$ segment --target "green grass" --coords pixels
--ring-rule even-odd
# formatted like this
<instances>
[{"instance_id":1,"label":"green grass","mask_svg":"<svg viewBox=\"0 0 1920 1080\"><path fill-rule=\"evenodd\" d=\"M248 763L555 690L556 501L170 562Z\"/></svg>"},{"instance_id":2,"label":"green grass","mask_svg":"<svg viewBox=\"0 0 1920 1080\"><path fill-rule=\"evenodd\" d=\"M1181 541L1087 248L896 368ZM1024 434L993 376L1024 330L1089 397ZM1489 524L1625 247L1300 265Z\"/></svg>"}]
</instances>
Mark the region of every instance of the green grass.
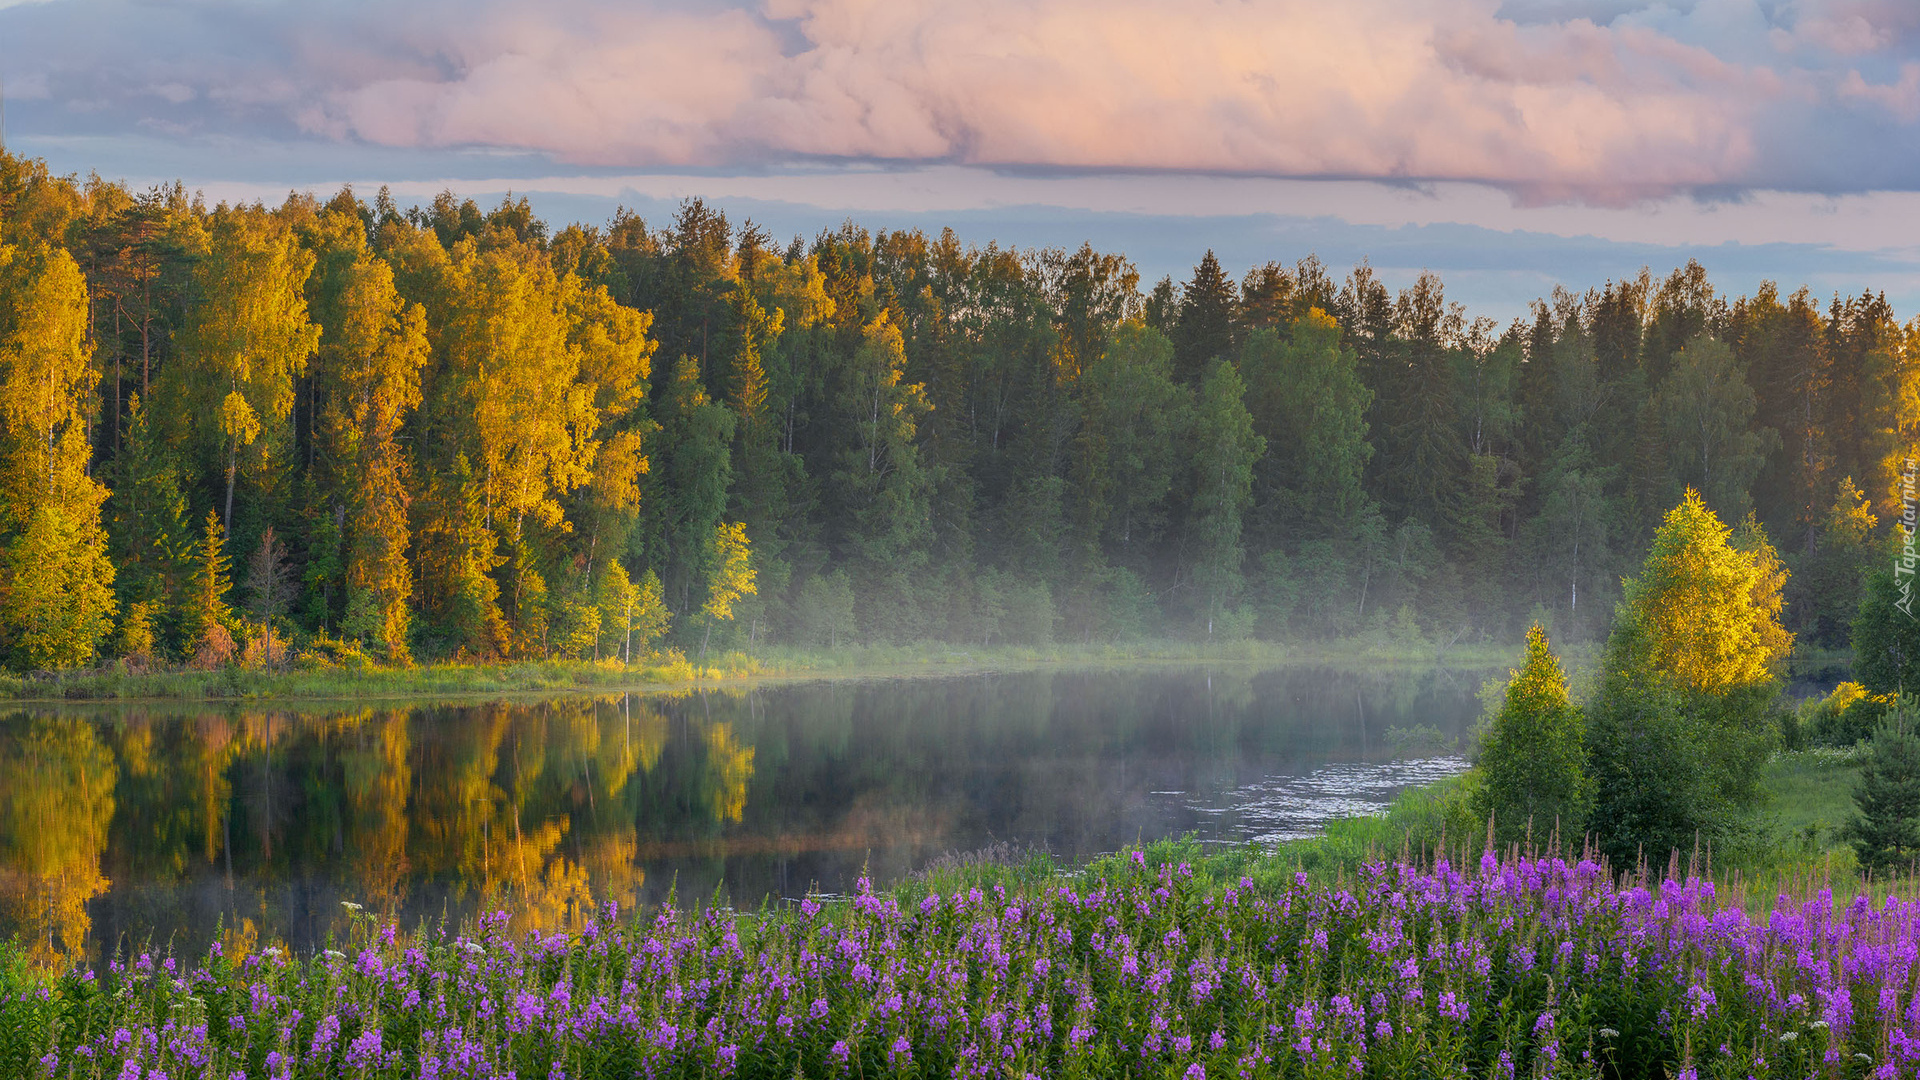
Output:
<instances>
[{"instance_id":1,"label":"green grass","mask_svg":"<svg viewBox=\"0 0 1920 1080\"><path fill-rule=\"evenodd\" d=\"M1909 897L1914 891L1903 875L1895 880L1864 879L1839 830L1854 812L1852 793L1861 767L1858 751L1810 750L1778 754L1768 763L1762 778L1764 801L1732 852L1702 851L1702 872L1710 874L1733 900L1753 910L1765 910L1779 893L1805 897L1827 887L1842 901L1864 892L1879 898L1893 891ZM1226 884L1247 877L1264 884L1304 871L1315 881L1351 877L1363 864L1403 860L1426 865L1443 850L1456 863L1477 859L1485 844L1486 826L1471 807L1479 777L1470 773L1401 793L1381 816L1353 817L1332 822L1321 835L1266 848L1257 845L1227 846L1187 837L1147 845L1155 862L1189 863L1202 878ZM1054 873L1101 872L1102 859L1083 869L1064 866L1043 853L1003 848L937 861L916 877L920 888L977 885L1030 886ZM1579 837L1560 847L1577 858ZM1545 850L1554 838L1537 836L1535 847ZM1656 874L1667 867L1665 858L1651 868ZM1693 854L1681 857L1683 870Z\"/></svg>"},{"instance_id":2,"label":"green grass","mask_svg":"<svg viewBox=\"0 0 1920 1080\"><path fill-rule=\"evenodd\" d=\"M777 676L789 673L739 653L716 657L702 670L675 653L628 667L609 661L527 661L493 664L431 664L403 668L372 665L294 667L282 669L228 667L209 671L180 669L134 672L120 666L91 671L64 672L42 677L0 676L0 698L22 701L227 700L284 699L367 699L471 696L658 688L698 682Z\"/></svg>"},{"instance_id":3,"label":"green grass","mask_svg":"<svg viewBox=\"0 0 1920 1080\"><path fill-rule=\"evenodd\" d=\"M1476 643L1445 648L1428 642L1360 637L1344 641L1307 643L1157 641L1128 644L966 647L936 643L832 649L779 647L716 653L700 668L673 649L628 667L613 661L517 661L491 664L431 663L407 667L310 661L274 669L232 666L210 671L183 669L133 670L119 663L95 670L0 676L0 700L43 701L385 699L662 689L702 682L803 678L872 678L1052 666L1092 667L1198 663L1237 664L1343 664L1490 669L1514 662L1517 646Z\"/></svg>"}]
</instances>

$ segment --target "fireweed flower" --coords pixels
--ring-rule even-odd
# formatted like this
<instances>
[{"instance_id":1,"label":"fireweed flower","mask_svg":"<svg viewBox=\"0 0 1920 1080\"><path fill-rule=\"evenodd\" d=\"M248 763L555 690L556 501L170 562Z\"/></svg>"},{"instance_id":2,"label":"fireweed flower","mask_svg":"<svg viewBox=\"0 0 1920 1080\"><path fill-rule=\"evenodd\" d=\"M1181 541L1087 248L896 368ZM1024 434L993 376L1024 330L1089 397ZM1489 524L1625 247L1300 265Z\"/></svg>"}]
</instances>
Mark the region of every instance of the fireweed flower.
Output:
<instances>
[{"instance_id":1,"label":"fireweed flower","mask_svg":"<svg viewBox=\"0 0 1920 1080\"><path fill-rule=\"evenodd\" d=\"M356 1075L376 1080L707 1075L873 1074L1050 1076L1074 1067L1125 1077L1223 1075L1586 1075L1606 1055L1625 1076L1675 1073L1709 1046L1730 1074L1920 1075L1920 903L1783 899L1759 918L1719 902L1708 882L1637 879L1618 885L1595 863L1488 857L1468 866L1368 866L1336 890L1299 873L1276 881L1212 885L1200 869L1131 852L1070 882L965 890L912 903L863 883L857 896L749 916L722 909L657 909L623 925L610 912L572 933L508 934L503 916L489 912L467 934L401 932L360 919L345 954L186 961L162 954L108 959L97 989L75 979L0 998L0 1030L30 1032L18 1072L80 1077ZM89 995L86 1027L57 1026L69 994Z\"/></svg>"}]
</instances>

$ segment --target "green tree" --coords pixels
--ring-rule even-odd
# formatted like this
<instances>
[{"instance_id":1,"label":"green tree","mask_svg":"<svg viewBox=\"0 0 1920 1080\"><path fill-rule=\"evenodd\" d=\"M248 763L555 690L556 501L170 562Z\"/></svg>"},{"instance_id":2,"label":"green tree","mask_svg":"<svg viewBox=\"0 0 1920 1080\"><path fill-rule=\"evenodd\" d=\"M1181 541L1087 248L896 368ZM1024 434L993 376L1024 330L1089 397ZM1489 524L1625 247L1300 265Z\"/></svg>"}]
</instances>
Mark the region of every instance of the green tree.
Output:
<instances>
[{"instance_id":1,"label":"green tree","mask_svg":"<svg viewBox=\"0 0 1920 1080\"><path fill-rule=\"evenodd\" d=\"M1225 361L1215 361L1203 381L1194 418L1194 491L1189 523L1193 553L1192 574L1201 602L1201 613L1209 637L1214 636L1217 622L1230 612L1244 585L1242 527L1252 488L1254 466L1266 450L1266 441L1254 432L1252 419L1245 406L1245 388L1235 367Z\"/></svg>"},{"instance_id":2,"label":"green tree","mask_svg":"<svg viewBox=\"0 0 1920 1080\"><path fill-rule=\"evenodd\" d=\"M1541 841L1552 828L1565 837L1580 835L1592 796L1592 785L1587 775L1583 716L1570 700L1566 678L1541 626L1535 624L1528 632L1524 665L1510 674L1500 707L1484 739L1478 764L1485 778L1477 811L1492 818L1501 841L1510 842L1529 836Z\"/></svg>"},{"instance_id":3,"label":"green tree","mask_svg":"<svg viewBox=\"0 0 1920 1080\"><path fill-rule=\"evenodd\" d=\"M223 553L225 535L219 512L209 509L196 557L184 614L189 634L189 650L204 662L223 662L231 656L234 646L231 631L233 617L227 598L231 586L229 574L231 559Z\"/></svg>"},{"instance_id":4,"label":"green tree","mask_svg":"<svg viewBox=\"0 0 1920 1080\"><path fill-rule=\"evenodd\" d=\"M1737 365L1733 350L1721 341L1703 338L1691 341L1672 358L1672 368L1651 401L1665 439L1673 484L1697 491L1705 504L1729 518L1741 517L1751 506L1749 491L1779 439L1774 429L1751 427L1757 398Z\"/></svg>"},{"instance_id":5,"label":"green tree","mask_svg":"<svg viewBox=\"0 0 1920 1080\"><path fill-rule=\"evenodd\" d=\"M1862 867L1875 871L1907 866L1920 856L1920 731L1915 730L1920 711L1905 694L1875 732L1868 757L1863 766L1853 794L1858 813L1845 829Z\"/></svg>"},{"instance_id":6,"label":"green tree","mask_svg":"<svg viewBox=\"0 0 1920 1080\"><path fill-rule=\"evenodd\" d=\"M1589 743L1597 795L1592 825L1616 861L1628 861L1642 844L1653 855L1692 843L1695 835L1719 836L1757 797L1757 776L1771 734L1764 716L1778 691L1777 677L1792 640L1778 621L1783 570L1755 526L1730 531L1690 489L1681 504L1667 514L1639 575L1628 580L1602 660L1598 694L1589 710Z\"/></svg>"},{"instance_id":7,"label":"green tree","mask_svg":"<svg viewBox=\"0 0 1920 1080\"><path fill-rule=\"evenodd\" d=\"M1859 682L1874 694L1904 693L1920 688L1920 614L1911 571L1903 576L1891 563L1873 572L1866 583L1860 609L1853 625L1851 639Z\"/></svg>"},{"instance_id":8,"label":"green tree","mask_svg":"<svg viewBox=\"0 0 1920 1080\"><path fill-rule=\"evenodd\" d=\"M1104 553L1123 565L1142 568L1165 525L1167 497L1179 465L1179 437L1190 426L1191 394L1172 381L1172 345L1159 332L1129 323L1118 328L1104 351L1088 365L1077 382L1082 412L1073 472L1081 539L1091 552Z\"/></svg>"},{"instance_id":9,"label":"green tree","mask_svg":"<svg viewBox=\"0 0 1920 1080\"><path fill-rule=\"evenodd\" d=\"M661 426L660 449L656 454L639 507L646 520L646 543L650 561L658 568L665 589L678 610L690 611L713 531L728 510L733 468L731 445L737 424L736 415L723 404L712 400L700 379L697 360L683 355L661 389L657 412Z\"/></svg>"},{"instance_id":10,"label":"green tree","mask_svg":"<svg viewBox=\"0 0 1920 1080\"><path fill-rule=\"evenodd\" d=\"M105 507L110 556L118 569L116 584L124 604L145 604L150 617L162 617L182 593L185 569L195 542L176 457L154 429L146 401L141 394L130 395L122 452L116 457L109 475L113 489Z\"/></svg>"},{"instance_id":11,"label":"green tree","mask_svg":"<svg viewBox=\"0 0 1920 1080\"><path fill-rule=\"evenodd\" d=\"M1877 524L1870 502L1848 476L1838 484L1833 503L1818 524L1811 549L1802 556L1794 580L1788 607L1800 632L1816 644L1832 648L1847 644L1851 623L1859 611L1866 582L1882 553L1873 533Z\"/></svg>"},{"instance_id":12,"label":"green tree","mask_svg":"<svg viewBox=\"0 0 1920 1080\"><path fill-rule=\"evenodd\" d=\"M1246 383L1248 408L1268 448L1256 471L1256 502L1267 541L1292 545L1338 535L1365 512L1368 500L1362 481L1373 452L1365 417L1375 395L1360 381L1357 355L1342 343L1339 325L1323 311L1314 309L1291 323L1286 337L1272 330L1257 330L1248 337L1239 366Z\"/></svg>"},{"instance_id":13,"label":"green tree","mask_svg":"<svg viewBox=\"0 0 1920 1080\"><path fill-rule=\"evenodd\" d=\"M1193 278L1183 286L1172 337L1175 345L1175 370L1181 381L1197 385L1207 375L1211 360L1232 358L1235 352L1234 341L1236 298L1233 283L1224 273L1214 253L1209 249L1195 268Z\"/></svg>"},{"instance_id":14,"label":"green tree","mask_svg":"<svg viewBox=\"0 0 1920 1080\"><path fill-rule=\"evenodd\" d=\"M806 643L836 648L844 641L852 641L857 630L853 591L844 570L829 573L812 575L801 587L794 605L798 634Z\"/></svg>"},{"instance_id":15,"label":"green tree","mask_svg":"<svg viewBox=\"0 0 1920 1080\"><path fill-rule=\"evenodd\" d=\"M906 358L900 329L884 314L864 327L849 368L844 392L844 414L856 432L854 443L843 456L839 479L844 485L855 529L850 544L862 559L872 564L896 564L921 558L931 531L929 500L934 479L921 462L915 439L919 419L931 409L921 385L906 382Z\"/></svg>"}]
</instances>

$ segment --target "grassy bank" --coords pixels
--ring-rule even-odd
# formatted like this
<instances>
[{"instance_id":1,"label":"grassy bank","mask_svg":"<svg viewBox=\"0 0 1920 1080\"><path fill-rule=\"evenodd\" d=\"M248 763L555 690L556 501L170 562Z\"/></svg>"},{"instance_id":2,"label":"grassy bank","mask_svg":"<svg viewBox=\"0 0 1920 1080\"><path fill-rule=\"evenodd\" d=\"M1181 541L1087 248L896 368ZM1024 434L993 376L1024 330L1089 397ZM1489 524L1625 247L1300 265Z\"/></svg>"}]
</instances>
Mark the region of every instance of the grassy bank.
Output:
<instances>
[{"instance_id":1,"label":"grassy bank","mask_svg":"<svg viewBox=\"0 0 1920 1080\"><path fill-rule=\"evenodd\" d=\"M1189 663L1256 664L1350 664L1491 669L1513 662L1515 647L1480 643L1450 646L1397 639L1366 638L1295 645L1248 641L1223 643L1179 641L1080 645L957 647L939 643L818 649L783 647L713 654L704 667L671 650L629 666L613 661L520 661L489 664L432 663L403 667L308 657L281 668L230 666L213 670L171 669L137 670L122 664L91 670L0 676L0 700L40 701L384 699L658 689L698 683L789 678L878 677L1051 666L1089 667Z\"/></svg>"},{"instance_id":2,"label":"grassy bank","mask_svg":"<svg viewBox=\"0 0 1920 1080\"><path fill-rule=\"evenodd\" d=\"M1865 751L1856 749L1818 749L1777 753L1766 765L1760 782L1764 801L1744 824L1731 847L1700 852L1700 872L1747 898L1748 904L1767 905L1779 894L1802 895L1817 884L1844 900L1863 892L1878 896L1909 890L1902 880L1872 882L1860 876L1853 851L1841 831L1855 813L1853 794ZM1476 857L1485 844L1485 823L1471 808L1476 777L1471 773L1401 793L1382 816L1350 818L1332 822L1320 836L1282 844L1270 852L1254 848L1223 850L1187 842L1184 857L1223 880L1304 870L1315 876L1355 874L1366 863L1429 860L1443 848L1456 860ZM1561 847L1578 854L1580 839L1575 837ZM1537 846L1544 851L1554 838L1542 834ZM1663 867L1668 856L1655 856Z\"/></svg>"}]
</instances>

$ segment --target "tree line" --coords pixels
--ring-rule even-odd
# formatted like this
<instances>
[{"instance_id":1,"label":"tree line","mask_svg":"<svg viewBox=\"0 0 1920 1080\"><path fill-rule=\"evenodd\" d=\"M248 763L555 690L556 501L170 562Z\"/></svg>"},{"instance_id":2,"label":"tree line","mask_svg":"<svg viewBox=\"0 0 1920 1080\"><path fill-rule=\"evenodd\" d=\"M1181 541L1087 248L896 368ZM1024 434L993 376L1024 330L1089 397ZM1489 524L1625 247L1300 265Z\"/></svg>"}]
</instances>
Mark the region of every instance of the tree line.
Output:
<instances>
[{"instance_id":1,"label":"tree line","mask_svg":"<svg viewBox=\"0 0 1920 1080\"><path fill-rule=\"evenodd\" d=\"M1920 322L1901 327L1882 295L1718 294L1698 264L1545 298L1508 327L1468 316L1431 273L1395 293L1365 263L1338 279L1315 258L1256 266L1235 282L1209 252L1185 282L1143 283L1121 254L964 245L956 235L843 227L785 243L696 199L656 227L623 210L607 225L551 228L513 198L490 211L449 194L404 210L385 192L211 208L176 185L146 191L50 174L42 162L0 156L0 646L13 668L278 658L291 646L409 658L624 657L649 648L939 640L982 643L1181 637L1510 639L1537 621L1565 640L1598 637L1662 514L1691 486L1717 515L1771 537L1787 567L1785 625L1813 644L1844 645L1865 576L1899 513L1899 469L1920 435Z\"/></svg>"}]
</instances>

